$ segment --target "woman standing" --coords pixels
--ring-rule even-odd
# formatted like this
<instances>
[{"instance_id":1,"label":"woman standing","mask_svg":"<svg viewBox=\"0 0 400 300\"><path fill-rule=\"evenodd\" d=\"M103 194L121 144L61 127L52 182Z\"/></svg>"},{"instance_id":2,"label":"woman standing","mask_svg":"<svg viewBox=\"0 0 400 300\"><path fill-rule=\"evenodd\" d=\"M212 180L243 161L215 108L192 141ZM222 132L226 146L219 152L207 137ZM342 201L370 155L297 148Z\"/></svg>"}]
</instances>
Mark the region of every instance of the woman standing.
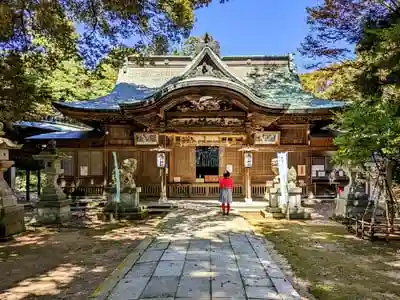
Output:
<instances>
[{"instance_id":1,"label":"woman standing","mask_svg":"<svg viewBox=\"0 0 400 300\"><path fill-rule=\"evenodd\" d=\"M222 211L223 215L229 215L231 205L232 201L233 181L230 177L230 175L229 171L225 171L223 174L223 178L221 178L219 183L220 191L220 199Z\"/></svg>"}]
</instances>

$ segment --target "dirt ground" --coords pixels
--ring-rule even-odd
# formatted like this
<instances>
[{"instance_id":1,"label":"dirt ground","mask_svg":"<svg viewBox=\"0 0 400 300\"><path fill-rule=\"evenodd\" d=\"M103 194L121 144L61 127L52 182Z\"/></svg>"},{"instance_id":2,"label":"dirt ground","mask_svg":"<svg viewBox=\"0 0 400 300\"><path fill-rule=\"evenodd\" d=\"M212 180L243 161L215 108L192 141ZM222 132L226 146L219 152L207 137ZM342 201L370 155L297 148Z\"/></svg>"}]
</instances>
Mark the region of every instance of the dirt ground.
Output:
<instances>
[{"instance_id":1,"label":"dirt ground","mask_svg":"<svg viewBox=\"0 0 400 300\"><path fill-rule=\"evenodd\" d=\"M0 299L8 300L35 299L68 299L81 300L86 299L96 288L141 241L145 237L155 233L158 222L162 216L149 216L147 220L113 223L103 223L91 215L84 225L71 223L68 227L58 228L42 227L36 228L28 227L28 231L18 236L14 240L0 244Z\"/></svg>"},{"instance_id":2,"label":"dirt ground","mask_svg":"<svg viewBox=\"0 0 400 300\"><path fill-rule=\"evenodd\" d=\"M295 283L306 299L333 300L389 300L400 299L400 287L398 283L400 279L400 241L392 241L388 244L382 241L372 242L358 239L352 234L348 233L344 225L327 219L333 212L333 204L317 204L311 209L313 220L307 221L265 220L258 213L242 214L254 227L257 232L262 234L281 257L280 261L283 266L292 276ZM313 295L308 298L309 294Z\"/></svg>"}]
</instances>

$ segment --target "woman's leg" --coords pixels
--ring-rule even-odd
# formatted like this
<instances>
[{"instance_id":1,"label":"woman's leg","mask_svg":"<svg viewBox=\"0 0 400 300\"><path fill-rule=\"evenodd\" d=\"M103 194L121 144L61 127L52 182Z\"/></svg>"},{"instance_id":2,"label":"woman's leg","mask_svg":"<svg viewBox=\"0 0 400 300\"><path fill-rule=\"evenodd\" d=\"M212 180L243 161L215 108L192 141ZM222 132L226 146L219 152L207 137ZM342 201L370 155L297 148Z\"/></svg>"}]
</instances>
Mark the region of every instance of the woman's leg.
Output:
<instances>
[{"instance_id":1,"label":"woman's leg","mask_svg":"<svg viewBox=\"0 0 400 300\"><path fill-rule=\"evenodd\" d=\"M221 206L222 210L222 213L225 214L225 202L222 202Z\"/></svg>"},{"instance_id":2,"label":"woman's leg","mask_svg":"<svg viewBox=\"0 0 400 300\"><path fill-rule=\"evenodd\" d=\"M226 214L229 215L230 210L230 206L231 206L229 202L227 204Z\"/></svg>"}]
</instances>

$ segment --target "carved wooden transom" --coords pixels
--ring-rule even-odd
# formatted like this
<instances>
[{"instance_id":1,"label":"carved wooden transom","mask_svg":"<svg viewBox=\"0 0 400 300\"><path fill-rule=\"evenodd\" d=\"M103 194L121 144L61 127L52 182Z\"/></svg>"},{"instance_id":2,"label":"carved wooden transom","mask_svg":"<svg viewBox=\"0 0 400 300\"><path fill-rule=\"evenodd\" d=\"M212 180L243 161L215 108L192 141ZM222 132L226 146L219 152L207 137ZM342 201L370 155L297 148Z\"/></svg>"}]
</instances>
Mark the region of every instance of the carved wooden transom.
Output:
<instances>
[{"instance_id":1,"label":"carved wooden transom","mask_svg":"<svg viewBox=\"0 0 400 300\"><path fill-rule=\"evenodd\" d=\"M232 105L230 100L225 97L203 96L198 95L189 98L188 100L178 105L170 111L185 112L197 112L218 111L228 111L232 110Z\"/></svg>"}]
</instances>

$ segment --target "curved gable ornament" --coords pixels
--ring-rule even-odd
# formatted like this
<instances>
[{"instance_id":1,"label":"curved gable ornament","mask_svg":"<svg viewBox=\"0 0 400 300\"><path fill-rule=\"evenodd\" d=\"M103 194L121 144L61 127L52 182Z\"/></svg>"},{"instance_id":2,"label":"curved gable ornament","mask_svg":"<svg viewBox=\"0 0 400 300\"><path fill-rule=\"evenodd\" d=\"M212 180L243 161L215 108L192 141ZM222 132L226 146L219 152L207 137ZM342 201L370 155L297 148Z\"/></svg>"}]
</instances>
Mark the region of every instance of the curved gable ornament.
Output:
<instances>
[{"instance_id":1,"label":"curved gable ornament","mask_svg":"<svg viewBox=\"0 0 400 300\"><path fill-rule=\"evenodd\" d=\"M223 74L220 70L214 68L214 67L210 65L205 62L202 63L202 64L198 66L193 70L186 75L185 78L189 78L201 76L206 76L220 78L229 79L228 77Z\"/></svg>"}]
</instances>

